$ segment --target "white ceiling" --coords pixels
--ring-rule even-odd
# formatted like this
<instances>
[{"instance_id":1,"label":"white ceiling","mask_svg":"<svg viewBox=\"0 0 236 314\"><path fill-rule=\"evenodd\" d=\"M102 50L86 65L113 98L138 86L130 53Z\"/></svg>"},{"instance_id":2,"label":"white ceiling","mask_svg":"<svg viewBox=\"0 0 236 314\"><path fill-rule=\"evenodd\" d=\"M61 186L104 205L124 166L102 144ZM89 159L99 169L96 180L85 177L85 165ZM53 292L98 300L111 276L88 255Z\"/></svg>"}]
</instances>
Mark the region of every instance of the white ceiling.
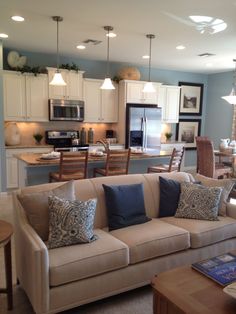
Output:
<instances>
[{"instance_id":1,"label":"white ceiling","mask_svg":"<svg viewBox=\"0 0 236 314\"><path fill-rule=\"evenodd\" d=\"M7 33L10 37L4 41L4 47L28 51L52 53L56 53L56 23L52 21L51 16L56 15L63 16L64 20L60 25L60 54L86 59L101 60L106 60L106 51L107 43L103 26L108 25L113 26L117 37L110 40L110 61L127 62L131 64L139 64L144 66L148 65L148 60L143 60L142 55L148 54L149 44L146 34L152 33L157 36L152 42L152 66L158 68L205 73L210 73L226 71L235 68L232 59L236 58L236 1L224 0L106 0L6 0L0 0L0 33ZM206 15L222 19L229 25L225 31L212 35L199 33L191 24L184 22L189 20L188 15ZM103 41L100 45L88 45L84 51L76 49L76 45L87 39L94 39ZM13 15L20 15L25 18L25 22L21 23L14 22L9 18ZM201 58L196 55L208 52L216 55L208 58ZM175 49L176 45L184 45L187 49L179 51ZM212 67L205 67L208 62L212 63Z\"/></svg>"}]
</instances>

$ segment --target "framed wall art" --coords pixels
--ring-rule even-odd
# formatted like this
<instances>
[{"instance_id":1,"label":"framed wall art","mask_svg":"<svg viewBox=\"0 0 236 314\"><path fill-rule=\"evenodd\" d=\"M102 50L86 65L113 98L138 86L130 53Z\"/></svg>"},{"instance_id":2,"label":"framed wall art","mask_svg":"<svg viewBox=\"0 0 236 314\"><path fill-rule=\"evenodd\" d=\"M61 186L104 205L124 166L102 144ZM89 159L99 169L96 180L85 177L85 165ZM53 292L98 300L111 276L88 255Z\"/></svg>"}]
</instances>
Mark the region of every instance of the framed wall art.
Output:
<instances>
[{"instance_id":1,"label":"framed wall art","mask_svg":"<svg viewBox=\"0 0 236 314\"><path fill-rule=\"evenodd\" d=\"M196 149L196 143L195 138L196 136L200 136L201 126L201 120L199 119L187 119L189 120L184 119L180 119L176 129L176 140L179 141L186 142L185 147L185 149Z\"/></svg>"},{"instance_id":2,"label":"framed wall art","mask_svg":"<svg viewBox=\"0 0 236 314\"><path fill-rule=\"evenodd\" d=\"M179 86L181 86L180 98L180 102L179 111L180 115L201 115L202 113L203 92L204 85L200 83L179 82Z\"/></svg>"}]
</instances>

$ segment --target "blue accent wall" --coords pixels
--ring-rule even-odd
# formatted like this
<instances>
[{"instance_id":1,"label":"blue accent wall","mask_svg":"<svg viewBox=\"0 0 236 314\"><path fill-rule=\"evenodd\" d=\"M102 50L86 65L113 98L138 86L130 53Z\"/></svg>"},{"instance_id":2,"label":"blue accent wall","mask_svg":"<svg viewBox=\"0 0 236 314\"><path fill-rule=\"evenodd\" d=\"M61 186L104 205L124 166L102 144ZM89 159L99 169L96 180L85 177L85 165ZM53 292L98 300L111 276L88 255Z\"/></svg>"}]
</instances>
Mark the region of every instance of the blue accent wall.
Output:
<instances>
[{"instance_id":1,"label":"blue accent wall","mask_svg":"<svg viewBox=\"0 0 236 314\"><path fill-rule=\"evenodd\" d=\"M213 74L208 76L208 91L207 100L206 115L205 132L214 142L215 147L219 146L221 138L231 138L233 109L233 106L221 98L223 96L229 95L231 91L232 87L233 80L233 72L226 72L222 73Z\"/></svg>"},{"instance_id":2,"label":"blue accent wall","mask_svg":"<svg viewBox=\"0 0 236 314\"><path fill-rule=\"evenodd\" d=\"M195 73L175 71L152 68L151 75L151 80L154 81L161 82L168 85L178 85L178 81L182 81L196 83L203 83L204 85L203 104L202 117L194 116L188 116L189 119L202 119L201 135L206 134L205 127L205 120L207 103L212 101L207 97L208 91L208 75ZM106 67L106 62L102 61L88 60L66 56L60 56L60 64L70 63L74 62L79 66L80 70L85 71L84 78L93 78L102 79L105 77ZM38 66L45 67L47 66L56 67L56 58L55 54L48 54L36 53L24 51L20 51L16 49L21 55L27 56L27 65L32 66ZM120 69L124 66L136 66L139 70L141 74L141 80L147 80L148 76L148 65L145 67L130 63L124 63L110 62L110 69L111 77L117 75L119 69ZM189 166L196 165L196 150L187 151L185 158L185 166ZM7 60L7 55L10 50L8 49L4 49L4 69L8 69ZM176 125L172 125L172 130L175 134L175 129ZM186 119L186 116L179 117Z\"/></svg>"}]
</instances>

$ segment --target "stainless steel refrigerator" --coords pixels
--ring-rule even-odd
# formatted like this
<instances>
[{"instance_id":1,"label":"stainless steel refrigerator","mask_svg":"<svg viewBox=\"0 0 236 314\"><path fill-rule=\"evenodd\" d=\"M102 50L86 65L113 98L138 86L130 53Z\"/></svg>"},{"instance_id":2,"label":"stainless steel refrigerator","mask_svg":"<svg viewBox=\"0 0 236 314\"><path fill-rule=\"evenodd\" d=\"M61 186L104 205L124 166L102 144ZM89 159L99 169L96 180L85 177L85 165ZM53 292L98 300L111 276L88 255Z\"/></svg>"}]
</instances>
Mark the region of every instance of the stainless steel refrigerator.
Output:
<instances>
[{"instance_id":1,"label":"stainless steel refrigerator","mask_svg":"<svg viewBox=\"0 0 236 314\"><path fill-rule=\"evenodd\" d=\"M161 109L156 105L131 104L130 104L126 104L126 148L132 147L135 148L141 148L143 151L160 150L161 142Z\"/></svg>"}]
</instances>

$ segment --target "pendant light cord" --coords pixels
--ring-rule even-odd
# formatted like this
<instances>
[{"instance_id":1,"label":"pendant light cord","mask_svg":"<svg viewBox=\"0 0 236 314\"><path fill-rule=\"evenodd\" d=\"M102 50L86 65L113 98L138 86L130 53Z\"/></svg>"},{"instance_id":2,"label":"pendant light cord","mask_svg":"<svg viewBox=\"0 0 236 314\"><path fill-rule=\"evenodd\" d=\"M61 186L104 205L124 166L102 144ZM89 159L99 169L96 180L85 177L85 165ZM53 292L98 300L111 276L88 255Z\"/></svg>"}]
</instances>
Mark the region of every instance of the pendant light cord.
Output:
<instances>
[{"instance_id":1,"label":"pendant light cord","mask_svg":"<svg viewBox=\"0 0 236 314\"><path fill-rule=\"evenodd\" d=\"M109 77L109 28L107 34L108 39L107 44L107 64L106 77Z\"/></svg>"},{"instance_id":2,"label":"pendant light cord","mask_svg":"<svg viewBox=\"0 0 236 314\"><path fill-rule=\"evenodd\" d=\"M148 78L148 82L151 82L151 66L152 50L152 39L156 38L155 37L155 35L151 34L147 34L146 36L149 40L150 38L149 49L149 67Z\"/></svg>"},{"instance_id":3,"label":"pendant light cord","mask_svg":"<svg viewBox=\"0 0 236 314\"><path fill-rule=\"evenodd\" d=\"M59 22L57 19L57 72L59 69Z\"/></svg>"},{"instance_id":4,"label":"pendant light cord","mask_svg":"<svg viewBox=\"0 0 236 314\"><path fill-rule=\"evenodd\" d=\"M149 53L149 75L148 80L150 83L151 71L151 45L152 39L150 36L150 40Z\"/></svg>"},{"instance_id":5,"label":"pendant light cord","mask_svg":"<svg viewBox=\"0 0 236 314\"><path fill-rule=\"evenodd\" d=\"M234 79L233 86L236 87L236 59L233 59L233 61L235 64L235 68L233 77Z\"/></svg>"}]
</instances>

